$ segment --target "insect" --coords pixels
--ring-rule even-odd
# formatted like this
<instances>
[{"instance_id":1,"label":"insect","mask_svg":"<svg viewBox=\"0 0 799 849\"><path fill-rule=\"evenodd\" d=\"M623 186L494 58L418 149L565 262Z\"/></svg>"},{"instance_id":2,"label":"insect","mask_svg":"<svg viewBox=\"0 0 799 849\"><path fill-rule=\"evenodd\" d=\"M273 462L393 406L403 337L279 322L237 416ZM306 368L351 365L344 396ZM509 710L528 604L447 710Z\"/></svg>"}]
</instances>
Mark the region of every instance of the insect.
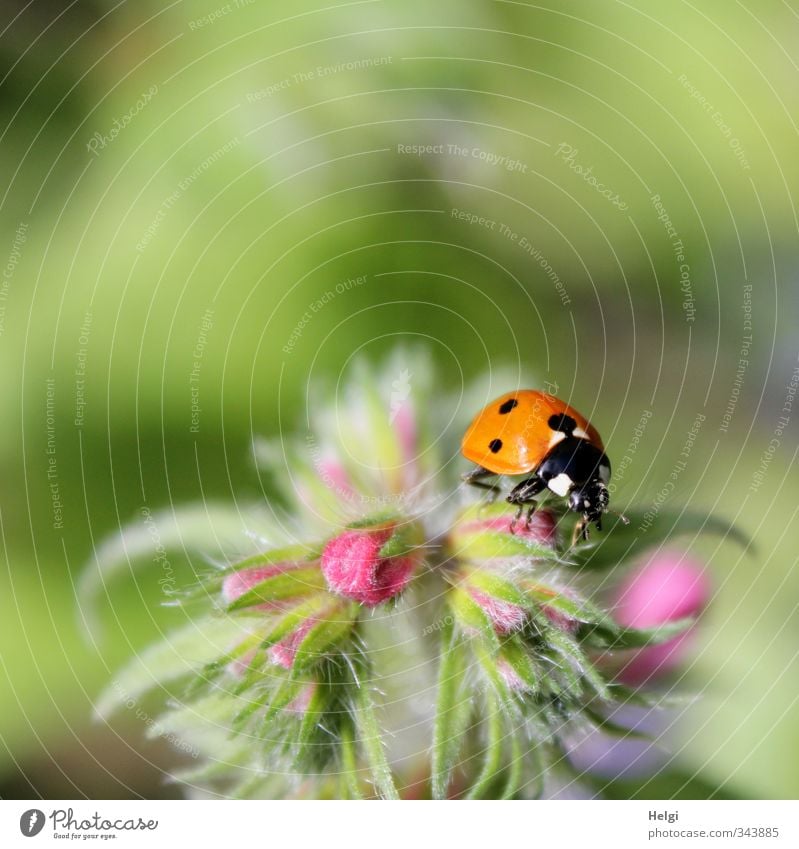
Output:
<instances>
[{"instance_id":1,"label":"insect","mask_svg":"<svg viewBox=\"0 0 799 849\"><path fill-rule=\"evenodd\" d=\"M500 490L498 484L486 482L484 478L496 475L525 475L524 479L515 485L505 499L519 507L510 527L513 532L526 507L528 525L536 508L535 497L547 490L568 500L569 508L582 516L575 529L573 540L588 537L588 526L593 523L601 530L601 515L607 511L609 502L608 484L611 468L600 435L587 419L565 402L544 392L533 390L516 390L499 397L479 412L467 430L462 441L462 454L477 466L462 478L469 484L490 490L495 496Z\"/></svg>"}]
</instances>

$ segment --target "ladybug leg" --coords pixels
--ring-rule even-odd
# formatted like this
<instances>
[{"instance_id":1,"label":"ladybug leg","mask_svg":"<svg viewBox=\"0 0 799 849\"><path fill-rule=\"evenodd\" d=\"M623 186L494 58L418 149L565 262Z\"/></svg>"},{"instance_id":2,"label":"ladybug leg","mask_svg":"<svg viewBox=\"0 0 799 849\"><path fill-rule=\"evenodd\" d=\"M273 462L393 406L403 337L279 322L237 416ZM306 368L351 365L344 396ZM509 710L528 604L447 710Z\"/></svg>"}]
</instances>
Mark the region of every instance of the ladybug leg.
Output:
<instances>
[{"instance_id":1,"label":"ladybug leg","mask_svg":"<svg viewBox=\"0 0 799 849\"><path fill-rule=\"evenodd\" d=\"M579 538L586 542L588 536L586 520L582 519L576 523L573 531L571 543L572 548L576 544Z\"/></svg>"},{"instance_id":2,"label":"ladybug leg","mask_svg":"<svg viewBox=\"0 0 799 849\"><path fill-rule=\"evenodd\" d=\"M534 477L521 482L514 487L509 494L506 499L509 503L518 505L518 510L510 526L511 533L515 533L515 528L525 509L527 506L527 516L525 521L526 527L528 527L532 516L535 511L537 505L535 501L535 497L546 489L546 484L540 477Z\"/></svg>"},{"instance_id":3,"label":"ladybug leg","mask_svg":"<svg viewBox=\"0 0 799 849\"><path fill-rule=\"evenodd\" d=\"M518 522L522 515L524 511L525 505L522 503L518 505L517 511L515 515L510 524L509 530L511 534L515 534L516 529Z\"/></svg>"},{"instance_id":4,"label":"ladybug leg","mask_svg":"<svg viewBox=\"0 0 799 849\"><path fill-rule=\"evenodd\" d=\"M574 546L580 538L585 543L589 538L589 522L588 517L584 515L576 524L572 536L571 546ZM601 525L597 520L596 524L598 530L601 530Z\"/></svg>"},{"instance_id":5,"label":"ladybug leg","mask_svg":"<svg viewBox=\"0 0 799 849\"><path fill-rule=\"evenodd\" d=\"M495 474L480 466L476 466L473 470L463 475L461 480L470 485L488 491L489 494L487 499L489 503L493 503L502 488L496 483L489 483L480 479Z\"/></svg>"}]
</instances>

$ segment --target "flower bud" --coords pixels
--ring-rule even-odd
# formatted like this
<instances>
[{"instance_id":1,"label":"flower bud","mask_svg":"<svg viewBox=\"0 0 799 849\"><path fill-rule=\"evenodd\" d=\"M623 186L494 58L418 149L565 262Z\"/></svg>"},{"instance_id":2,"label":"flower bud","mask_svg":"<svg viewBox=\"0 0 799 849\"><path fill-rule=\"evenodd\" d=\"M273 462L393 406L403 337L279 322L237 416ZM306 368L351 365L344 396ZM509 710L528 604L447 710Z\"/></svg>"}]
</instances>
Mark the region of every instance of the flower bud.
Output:
<instances>
[{"instance_id":1,"label":"flower bud","mask_svg":"<svg viewBox=\"0 0 799 849\"><path fill-rule=\"evenodd\" d=\"M386 557L383 548L396 539L395 526L385 526L347 530L330 540L325 547L322 556L322 570L331 591L366 605L373 606L392 598L404 589L412 577L417 561L413 554L405 553Z\"/></svg>"},{"instance_id":2,"label":"flower bud","mask_svg":"<svg viewBox=\"0 0 799 849\"><path fill-rule=\"evenodd\" d=\"M497 634L505 635L522 628L526 619L526 612L522 607L507 601L489 595L475 588L470 586L468 592L472 599L479 605L490 620Z\"/></svg>"},{"instance_id":3,"label":"flower bud","mask_svg":"<svg viewBox=\"0 0 799 849\"><path fill-rule=\"evenodd\" d=\"M617 596L614 617L622 625L629 627L646 628L697 615L705 608L710 596L710 585L700 562L676 551L657 553L649 563L635 571L622 586ZM680 664L689 646L691 630L663 644L646 647L633 653L618 675L619 680L630 685L640 684L653 676L667 673Z\"/></svg>"}]
</instances>

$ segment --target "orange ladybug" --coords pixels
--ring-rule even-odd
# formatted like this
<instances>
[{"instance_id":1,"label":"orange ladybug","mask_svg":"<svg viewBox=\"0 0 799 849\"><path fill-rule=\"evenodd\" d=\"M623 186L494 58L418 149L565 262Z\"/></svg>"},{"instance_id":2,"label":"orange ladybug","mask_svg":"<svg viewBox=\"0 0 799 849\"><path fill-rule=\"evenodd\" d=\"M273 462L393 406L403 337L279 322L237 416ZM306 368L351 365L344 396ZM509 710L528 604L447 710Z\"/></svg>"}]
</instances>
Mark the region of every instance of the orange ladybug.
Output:
<instances>
[{"instance_id":1,"label":"orange ladybug","mask_svg":"<svg viewBox=\"0 0 799 849\"><path fill-rule=\"evenodd\" d=\"M513 530L527 504L527 522L536 508L535 497L547 489L559 496L568 498L569 509L582 515L574 533L587 539L587 527L592 522L601 530L601 517L609 505L608 485L611 468L599 434L586 418L568 404L549 394L534 390L517 390L505 394L489 404L476 416L463 437L461 450L464 456L477 466L463 477L467 483L498 493L499 486L481 479L493 475L526 475L525 479L515 485L507 496L507 501L520 507L511 525Z\"/></svg>"}]
</instances>

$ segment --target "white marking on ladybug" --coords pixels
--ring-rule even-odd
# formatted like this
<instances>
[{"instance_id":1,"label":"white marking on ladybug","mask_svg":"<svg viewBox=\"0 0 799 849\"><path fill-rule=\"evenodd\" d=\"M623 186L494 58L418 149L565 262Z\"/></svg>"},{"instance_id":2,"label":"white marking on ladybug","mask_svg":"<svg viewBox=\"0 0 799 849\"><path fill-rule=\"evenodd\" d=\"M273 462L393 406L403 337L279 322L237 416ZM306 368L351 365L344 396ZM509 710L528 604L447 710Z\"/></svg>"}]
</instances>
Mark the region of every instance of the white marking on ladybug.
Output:
<instances>
[{"instance_id":1,"label":"white marking on ladybug","mask_svg":"<svg viewBox=\"0 0 799 849\"><path fill-rule=\"evenodd\" d=\"M583 439L589 439L589 435L583 428L577 427L572 432L573 436Z\"/></svg>"},{"instance_id":2,"label":"white marking on ladybug","mask_svg":"<svg viewBox=\"0 0 799 849\"><path fill-rule=\"evenodd\" d=\"M572 480L564 471L558 475L550 479L547 484L548 488L556 494L560 496L565 496L573 484Z\"/></svg>"},{"instance_id":3,"label":"white marking on ladybug","mask_svg":"<svg viewBox=\"0 0 799 849\"><path fill-rule=\"evenodd\" d=\"M566 438L566 434L559 431L555 431L550 438L548 445L548 449L552 450L551 449L561 441Z\"/></svg>"},{"instance_id":4,"label":"white marking on ladybug","mask_svg":"<svg viewBox=\"0 0 799 849\"><path fill-rule=\"evenodd\" d=\"M606 464L603 463L599 465L599 476L602 481L606 486L609 482L610 478L610 467Z\"/></svg>"}]
</instances>

